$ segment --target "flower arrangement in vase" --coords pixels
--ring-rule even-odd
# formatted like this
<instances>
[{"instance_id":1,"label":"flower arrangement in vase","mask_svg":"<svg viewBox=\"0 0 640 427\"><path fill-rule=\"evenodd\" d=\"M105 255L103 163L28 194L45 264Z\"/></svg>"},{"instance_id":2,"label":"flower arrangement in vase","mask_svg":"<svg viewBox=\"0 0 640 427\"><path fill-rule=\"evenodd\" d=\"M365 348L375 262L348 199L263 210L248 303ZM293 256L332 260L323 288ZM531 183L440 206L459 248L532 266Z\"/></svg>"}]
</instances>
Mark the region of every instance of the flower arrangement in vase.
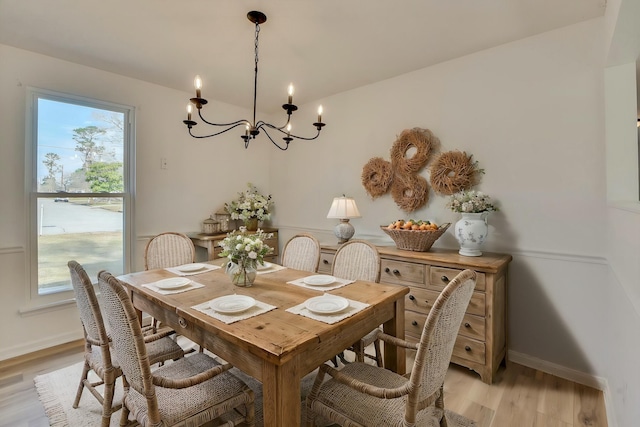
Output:
<instances>
[{"instance_id":1,"label":"flower arrangement in vase","mask_svg":"<svg viewBox=\"0 0 640 427\"><path fill-rule=\"evenodd\" d=\"M455 225L455 235L460 245L459 254L466 256L482 256L480 248L484 242L488 233L487 217L489 212L499 210L490 197L482 192L474 190L463 190L452 195L447 205L452 211L461 213L462 217Z\"/></svg>"},{"instance_id":2,"label":"flower arrangement in vase","mask_svg":"<svg viewBox=\"0 0 640 427\"><path fill-rule=\"evenodd\" d=\"M271 216L270 210L272 205L271 195L265 196L260 193L252 183L247 183L248 188L243 192L239 193L239 197L234 201L225 204L225 209L231 216L231 220L242 220L249 231L256 231L258 226L258 221L268 220Z\"/></svg>"},{"instance_id":3,"label":"flower arrangement in vase","mask_svg":"<svg viewBox=\"0 0 640 427\"><path fill-rule=\"evenodd\" d=\"M221 257L227 257L229 260L226 267L226 272L231 278L233 283L238 286L248 287L252 285L255 279L257 272L257 268L259 264L264 264L264 257L273 252L273 248L264 243L264 241L273 237L273 233L265 233L259 229L254 233L247 233L246 227L240 227L239 231L235 230L227 235L219 244L223 249L220 254Z\"/></svg>"}]
</instances>

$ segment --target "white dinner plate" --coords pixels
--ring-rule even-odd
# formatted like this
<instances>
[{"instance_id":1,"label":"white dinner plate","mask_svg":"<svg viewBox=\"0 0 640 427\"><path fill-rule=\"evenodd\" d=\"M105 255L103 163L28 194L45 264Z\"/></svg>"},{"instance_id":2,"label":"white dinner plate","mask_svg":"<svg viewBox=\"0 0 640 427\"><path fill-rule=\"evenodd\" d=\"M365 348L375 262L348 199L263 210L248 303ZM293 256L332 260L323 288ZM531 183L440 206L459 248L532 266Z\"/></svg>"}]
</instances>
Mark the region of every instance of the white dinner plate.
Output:
<instances>
[{"instance_id":1,"label":"white dinner plate","mask_svg":"<svg viewBox=\"0 0 640 427\"><path fill-rule=\"evenodd\" d=\"M169 278L161 280L155 283L155 286L160 289L167 290L178 289L183 287L191 283L191 280L183 277L172 277L174 278Z\"/></svg>"},{"instance_id":2,"label":"white dinner plate","mask_svg":"<svg viewBox=\"0 0 640 427\"><path fill-rule=\"evenodd\" d=\"M210 306L214 311L225 314L231 314L243 312L252 307L256 304L255 298L243 295L229 295L221 297L215 299L210 302Z\"/></svg>"},{"instance_id":3,"label":"white dinner plate","mask_svg":"<svg viewBox=\"0 0 640 427\"><path fill-rule=\"evenodd\" d=\"M312 286L326 286L331 284L335 282L335 277L330 275L314 275L303 278L303 282L306 284Z\"/></svg>"},{"instance_id":4,"label":"white dinner plate","mask_svg":"<svg viewBox=\"0 0 640 427\"><path fill-rule=\"evenodd\" d=\"M320 314L331 314L339 312L349 307L349 301L342 297L334 295L326 294L324 295L315 297L308 299L305 303L305 307L312 312Z\"/></svg>"},{"instance_id":5,"label":"white dinner plate","mask_svg":"<svg viewBox=\"0 0 640 427\"><path fill-rule=\"evenodd\" d=\"M257 270L259 271L268 269L272 267L273 266L272 264L268 262L264 262L264 264L257 264Z\"/></svg>"},{"instance_id":6,"label":"white dinner plate","mask_svg":"<svg viewBox=\"0 0 640 427\"><path fill-rule=\"evenodd\" d=\"M185 273L198 271L203 269L207 267L203 264L199 263L192 263L190 264L182 265L175 268L178 270Z\"/></svg>"}]
</instances>

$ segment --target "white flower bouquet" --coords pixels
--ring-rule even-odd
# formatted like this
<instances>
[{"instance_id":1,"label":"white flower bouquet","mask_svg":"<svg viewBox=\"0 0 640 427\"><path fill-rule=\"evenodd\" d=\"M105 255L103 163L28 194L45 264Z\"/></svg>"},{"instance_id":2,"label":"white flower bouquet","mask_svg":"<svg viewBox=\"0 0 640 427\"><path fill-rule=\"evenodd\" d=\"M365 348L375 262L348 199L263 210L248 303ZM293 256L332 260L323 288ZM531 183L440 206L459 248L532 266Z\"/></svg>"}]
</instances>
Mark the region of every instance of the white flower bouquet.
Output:
<instances>
[{"instance_id":1,"label":"white flower bouquet","mask_svg":"<svg viewBox=\"0 0 640 427\"><path fill-rule=\"evenodd\" d=\"M264 256L273 252L273 248L264 243L264 241L273 237L273 233L265 233L259 229L256 233L247 234L245 227L240 227L239 231L235 230L227 235L219 244L222 248L221 257L226 257L232 262L242 267L256 269L259 264L264 264Z\"/></svg>"},{"instance_id":2,"label":"white flower bouquet","mask_svg":"<svg viewBox=\"0 0 640 427\"><path fill-rule=\"evenodd\" d=\"M480 191L472 190L464 190L452 195L447 205L448 208L455 212L464 213L479 213L499 210L492 200L491 197Z\"/></svg>"},{"instance_id":3,"label":"white flower bouquet","mask_svg":"<svg viewBox=\"0 0 640 427\"><path fill-rule=\"evenodd\" d=\"M231 216L231 219L237 220L238 219L246 222L253 218L261 221L270 219L271 213L270 214L271 202L271 194L266 197L258 192L255 186L248 182L248 189L240 193L238 198L230 203L224 205L226 210Z\"/></svg>"}]
</instances>

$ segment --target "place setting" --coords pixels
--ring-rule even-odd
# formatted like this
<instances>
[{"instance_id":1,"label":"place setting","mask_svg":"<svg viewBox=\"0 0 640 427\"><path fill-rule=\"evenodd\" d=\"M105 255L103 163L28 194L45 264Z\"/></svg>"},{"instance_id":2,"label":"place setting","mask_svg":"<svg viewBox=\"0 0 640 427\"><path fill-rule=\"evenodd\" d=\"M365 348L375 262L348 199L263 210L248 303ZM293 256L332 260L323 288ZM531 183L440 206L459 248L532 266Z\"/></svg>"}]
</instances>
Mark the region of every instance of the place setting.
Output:
<instances>
[{"instance_id":1,"label":"place setting","mask_svg":"<svg viewBox=\"0 0 640 427\"><path fill-rule=\"evenodd\" d=\"M257 265L257 269L256 267L257 273L258 275L271 273L274 272L285 269L287 268L283 266L278 264L267 262L261 263L263 264L258 263Z\"/></svg>"},{"instance_id":2,"label":"place setting","mask_svg":"<svg viewBox=\"0 0 640 427\"><path fill-rule=\"evenodd\" d=\"M335 277L331 275L321 274L314 275L308 276L288 282L286 283L310 289L325 291L333 290L345 286L354 282L354 280L343 279Z\"/></svg>"},{"instance_id":3,"label":"place setting","mask_svg":"<svg viewBox=\"0 0 640 427\"><path fill-rule=\"evenodd\" d=\"M227 324L229 324L265 313L278 307L257 300L250 296L237 294L232 294L219 297L214 299L191 307L191 308L208 315Z\"/></svg>"},{"instance_id":4,"label":"place setting","mask_svg":"<svg viewBox=\"0 0 640 427\"><path fill-rule=\"evenodd\" d=\"M300 315L329 324L336 323L359 312L370 305L362 302L349 299L336 295L325 293L323 295L310 298L304 302L288 309L286 311L291 313Z\"/></svg>"},{"instance_id":5,"label":"place setting","mask_svg":"<svg viewBox=\"0 0 640 427\"><path fill-rule=\"evenodd\" d=\"M170 272L179 276L183 276L196 275L204 273L221 268L221 267L216 265L205 263L191 263L172 267L167 267L164 269Z\"/></svg>"},{"instance_id":6,"label":"place setting","mask_svg":"<svg viewBox=\"0 0 640 427\"><path fill-rule=\"evenodd\" d=\"M141 285L141 286L163 295L175 294L204 287L204 285L193 281L185 277L171 277L154 282Z\"/></svg>"}]
</instances>

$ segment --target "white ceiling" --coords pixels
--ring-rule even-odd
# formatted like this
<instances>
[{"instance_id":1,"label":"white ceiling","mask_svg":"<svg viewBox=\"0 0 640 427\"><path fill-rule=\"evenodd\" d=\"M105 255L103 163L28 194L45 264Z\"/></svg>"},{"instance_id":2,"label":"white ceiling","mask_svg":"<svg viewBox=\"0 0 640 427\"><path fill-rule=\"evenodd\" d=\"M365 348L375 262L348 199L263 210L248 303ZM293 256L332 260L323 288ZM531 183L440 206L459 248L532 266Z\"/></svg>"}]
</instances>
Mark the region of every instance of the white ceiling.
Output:
<instances>
[{"instance_id":1,"label":"white ceiling","mask_svg":"<svg viewBox=\"0 0 640 427\"><path fill-rule=\"evenodd\" d=\"M258 109L267 112L276 111L286 100L286 88L291 81L296 87L294 103L301 104L515 40L603 15L607 0L268 0L0 0L0 43L6 44L184 91L191 91L194 74L200 74L204 82L203 96L249 108L252 102L254 47L254 25L245 18L249 10L260 10L268 16L260 31Z\"/></svg>"}]
</instances>

